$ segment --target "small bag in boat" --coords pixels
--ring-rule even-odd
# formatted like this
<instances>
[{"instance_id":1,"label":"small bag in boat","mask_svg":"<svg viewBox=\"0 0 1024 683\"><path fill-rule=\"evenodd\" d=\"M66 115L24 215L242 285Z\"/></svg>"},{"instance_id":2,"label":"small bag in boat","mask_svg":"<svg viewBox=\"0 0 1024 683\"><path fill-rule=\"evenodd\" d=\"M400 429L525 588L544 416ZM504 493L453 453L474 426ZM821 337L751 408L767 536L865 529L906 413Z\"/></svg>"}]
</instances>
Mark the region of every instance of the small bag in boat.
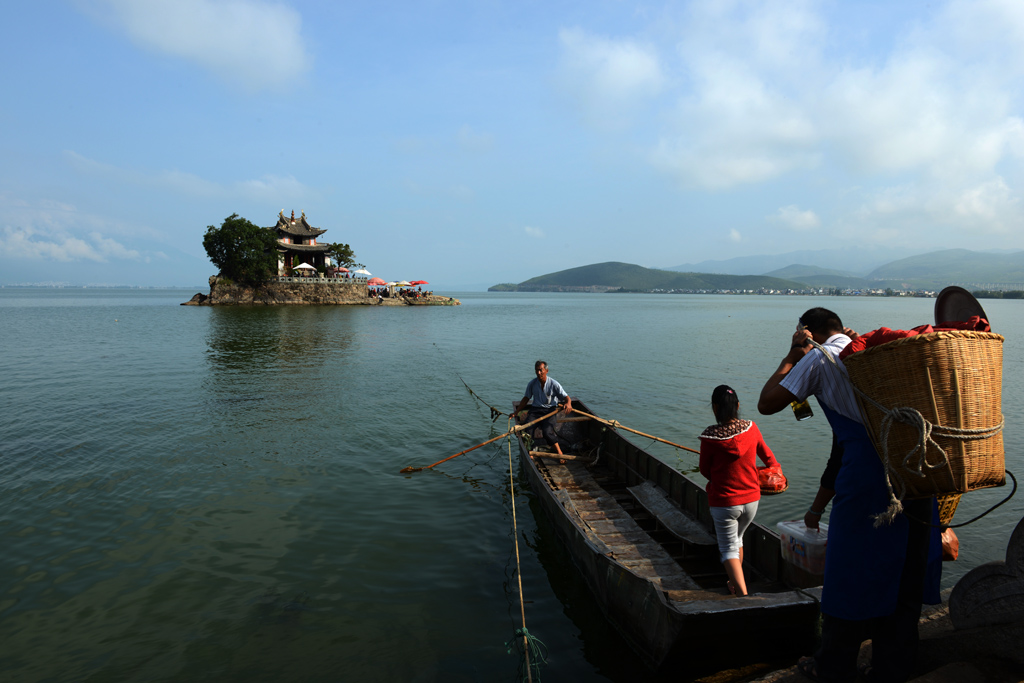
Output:
<instances>
[{"instance_id":1,"label":"small bag in boat","mask_svg":"<svg viewBox=\"0 0 1024 683\"><path fill-rule=\"evenodd\" d=\"M788 488L788 481L782 471L781 466L773 466L759 467L758 472L759 484L761 493L767 495L782 493Z\"/></svg>"},{"instance_id":2,"label":"small bag in boat","mask_svg":"<svg viewBox=\"0 0 1024 683\"><path fill-rule=\"evenodd\" d=\"M993 333L970 331L942 331L899 339L851 354L844 359L867 430L883 462L896 495L910 499L937 496L955 500L961 493L1005 484L1001 399L1003 336Z\"/></svg>"}]
</instances>

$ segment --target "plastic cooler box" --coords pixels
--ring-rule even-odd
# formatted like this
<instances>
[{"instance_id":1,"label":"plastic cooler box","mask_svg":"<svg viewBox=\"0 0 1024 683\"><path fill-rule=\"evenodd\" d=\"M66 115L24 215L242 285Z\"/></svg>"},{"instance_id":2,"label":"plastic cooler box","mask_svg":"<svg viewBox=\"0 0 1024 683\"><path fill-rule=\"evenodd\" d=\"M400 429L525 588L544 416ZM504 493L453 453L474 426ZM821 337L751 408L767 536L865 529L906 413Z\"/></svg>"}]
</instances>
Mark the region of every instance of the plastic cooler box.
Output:
<instances>
[{"instance_id":1,"label":"plastic cooler box","mask_svg":"<svg viewBox=\"0 0 1024 683\"><path fill-rule=\"evenodd\" d=\"M820 523L820 530L808 529L802 521L780 521L777 526L781 537L781 552L784 559L795 566L813 574L820 575L824 574L828 524Z\"/></svg>"}]
</instances>

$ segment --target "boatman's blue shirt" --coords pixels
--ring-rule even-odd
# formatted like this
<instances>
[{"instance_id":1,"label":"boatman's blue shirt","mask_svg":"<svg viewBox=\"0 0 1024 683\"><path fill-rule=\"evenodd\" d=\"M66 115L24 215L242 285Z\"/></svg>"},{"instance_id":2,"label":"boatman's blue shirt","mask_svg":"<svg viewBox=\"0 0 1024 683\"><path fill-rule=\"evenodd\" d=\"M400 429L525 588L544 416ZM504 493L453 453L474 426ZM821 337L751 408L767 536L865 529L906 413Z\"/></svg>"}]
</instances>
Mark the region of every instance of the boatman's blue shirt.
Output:
<instances>
[{"instance_id":1,"label":"boatman's blue shirt","mask_svg":"<svg viewBox=\"0 0 1024 683\"><path fill-rule=\"evenodd\" d=\"M556 406L560 400L564 400L569 398L569 396L558 382L549 376L542 388L539 378L534 378L528 384L524 396L532 399L532 408L552 408Z\"/></svg>"}]
</instances>

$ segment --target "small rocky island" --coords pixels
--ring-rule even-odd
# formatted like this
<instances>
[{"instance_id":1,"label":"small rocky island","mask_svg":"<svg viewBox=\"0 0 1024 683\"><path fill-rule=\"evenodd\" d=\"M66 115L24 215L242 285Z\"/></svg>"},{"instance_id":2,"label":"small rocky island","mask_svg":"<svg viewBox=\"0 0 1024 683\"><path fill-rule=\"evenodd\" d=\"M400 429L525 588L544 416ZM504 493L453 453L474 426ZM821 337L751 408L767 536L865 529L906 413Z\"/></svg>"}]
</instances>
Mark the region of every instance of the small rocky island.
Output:
<instances>
[{"instance_id":1,"label":"small rocky island","mask_svg":"<svg viewBox=\"0 0 1024 683\"><path fill-rule=\"evenodd\" d=\"M210 279L210 295L197 293L192 299L180 305L353 305L418 306L461 305L460 301L453 298L428 294L416 296L404 296L397 294L387 297L371 296L370 290L365 281L358 283L356 278L335 280L327 278L286 278L256 286L240 285L213 275Z\"/></svg>"},{"instance_id":2,"label":"small rocky island","mask_svg":"<svg viewBox=\"0 0 1024 683\"><path fill-rule=\"evenodd\" d=\"M355 263L354 254L347 244L318 243L316 239L327 231L309 224L303 211L297 220L293 210L289 218L282 211L275 227L261 228L236 215L227 218L220 228L208 226L204 246L211 259L222 271L209 279L210 294L198 293L184 305L362 305L417 306L460 305L460 300L436 295L415 286L424 281L388 283L378 277L370 279L364 265Z\"/></svg>"}]
</instances>

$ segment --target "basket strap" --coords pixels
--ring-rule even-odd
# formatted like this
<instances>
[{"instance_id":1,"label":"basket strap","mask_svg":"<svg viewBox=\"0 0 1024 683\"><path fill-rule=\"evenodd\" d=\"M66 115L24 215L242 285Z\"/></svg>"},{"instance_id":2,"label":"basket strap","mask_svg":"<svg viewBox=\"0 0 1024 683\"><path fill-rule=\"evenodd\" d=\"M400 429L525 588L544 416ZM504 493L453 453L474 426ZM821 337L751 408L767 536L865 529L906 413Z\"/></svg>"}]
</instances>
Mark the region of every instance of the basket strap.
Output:
<instances>
[{"instance_id":1,"label":"basket strap","mask_svg":"<svg viewBox=\"0 0 1024 683\"><path fill-rule=\"evenodd\" d=\"M991 438L1002 431L1005 423L1004 416L996 426L966 429L931 424L917 409L898 405L890 410L860 390L852 381L847 372L840 368L835 358L813 339L808 339L811 345L821 351L822 355L837 368L855 393L880 411L883 416L880 426L880 436L883 452L878 454L883 464L890 502L887 510L874 516L874 525L891 524L903 510L902 499L906 492L906 486L902 484L901 472L891 464L888 451L889 433L893 423L905 424L916 429L919 436L914 447L903 458L901 464L903 471L921 478L926 477L924 469L930 470L949 466L948 454L935 440L933 435L960 440L977 440ZM926 455L930 443L941 455L940 461L933 464L927 462ZM901 490L897 497L890 475L894 475ZM911 459L918 453L916 465L911 465Z\"/></svg>"}]
</instances>

